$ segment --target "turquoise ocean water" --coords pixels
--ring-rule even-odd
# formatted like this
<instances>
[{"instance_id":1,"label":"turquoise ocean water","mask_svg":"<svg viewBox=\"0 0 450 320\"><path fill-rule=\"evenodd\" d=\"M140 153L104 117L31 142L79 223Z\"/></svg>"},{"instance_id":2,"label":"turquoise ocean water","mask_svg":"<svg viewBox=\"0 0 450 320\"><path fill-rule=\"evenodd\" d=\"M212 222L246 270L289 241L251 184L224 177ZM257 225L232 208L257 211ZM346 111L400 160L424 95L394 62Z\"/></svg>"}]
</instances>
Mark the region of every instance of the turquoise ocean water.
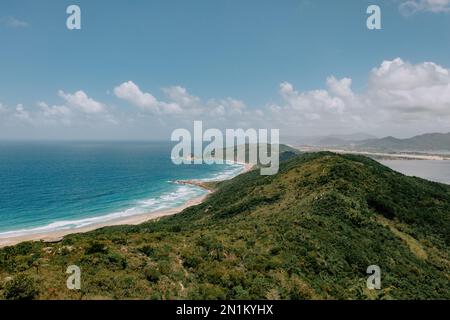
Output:
<instances>
[{"instance_id":1,"label":"turquoise ocean water","mask_svg":"<svg viewBox=\"0 0 450 320\"><path fill-rule=\"evenodd\" d=\"M230 178L243 171L243 166L238 164L210 165L173 165L170 156L172 147L171 143L143 142L0 142L0 237L78 228L125 217L177 207L196 197L206 194L204 190L194 186L173 184L174 180L194 179L215 180Z\"/></svg>"}]
</instances>

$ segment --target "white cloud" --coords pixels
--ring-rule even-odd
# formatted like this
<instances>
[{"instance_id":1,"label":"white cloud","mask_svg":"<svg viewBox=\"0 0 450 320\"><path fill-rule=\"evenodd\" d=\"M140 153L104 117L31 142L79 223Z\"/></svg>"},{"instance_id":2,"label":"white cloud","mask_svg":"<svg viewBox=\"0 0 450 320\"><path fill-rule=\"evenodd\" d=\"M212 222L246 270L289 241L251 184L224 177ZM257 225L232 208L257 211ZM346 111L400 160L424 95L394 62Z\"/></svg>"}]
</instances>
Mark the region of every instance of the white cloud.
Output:
<instances>
[{"instance_id":1,"label":"white cloud","mask_svg":"<svg viewBox=\"0 0 450 320\"><path fill-rule=\"evenodd\" d=\"M58 105L50 106L44 102L38 102L37 105L40 109L35 116L36 123L40 121L43 123L50 121L51 122L62 123L69 126L72 122L72 118L73 112L69 107L63 105L57 106Z\"/></svg>"},{"instance_id":2,"label":"white cloud","mask_svg":"<svg viewBox=\"0 0 450 320\"><path fill-rule=\"evenodd\" d=\"M32 122L32 119L29 112L26 110L22 104L18 104L15 109L14 117L18 118L18 119L29 122Z\"/></svg>"},{"instance_id":3,"label":"white cloud","mask_svg":"<svg viewBox=\"0 0 450 320\"><path fill-rule=\"evenodd\" d=\"M0 24L7 27L12 28L24 28L29 26L30 25L26 22L18 19L12 16L6 16L8 17L4 17L0 18Z\"/></svg>"},{"instance_id":4,"label":"white cloud","mask_svg":"<svg viewBox=\"0 0 450 320\"><path fill-rule=\"evenodd\" d=\"M405 15L412 15L419 12L428 12L437 13L450 12L450 0L408 0L402 2L399 7L401 13Z\"/></svg>"},{"instance_id":5,"label":"white cloud","mask_svg":"<svg viewBox=\"0 0 450 320\"><path fill-rule=\"evenodd\" d=\"M63 105L61 106L49 106L47 103L43 102L38 102L37 106L38 105L41 109L42 113L45 117L64 117L69 116L73 113L72 112L69 108Z\"/></svg>"},{"instance_id":6,"label":"white cloud","mask_svg":"<svg viewBox=\"0 0 450 320\"><path fill-rule=\"evenodd\" d=\"M158 101L152 94L142 92L138 86L132 81L128 81L123 83L115 88L114 89L114 94L119 98L139 107L144 110L152 112L156 114L171 114L180 113L181 109L179 105L175 103L167 103Z\"/></svg>"},{"instance_id":7,"label":"white cloud","mask_svg":"<svg viewBox=\"0 0 450 320\"><path fill-rule=\"evenodd\" d=\"M178 118L193 118L197 117L206 119L210 119L220 117L227 117L235 115L242 115L245 109L245 104L241 101L232 98L218 99L212 99L205 102L200 98L189 93L186 88L179 86L173 86L161 89L169 101L161 101L157 99L151 93L143 92L133 81L128 81L123 83L115 88L114 92L117 97L126 101L142 109L157 115L174 115Z\"/></svg>"},{"instance_id":8,"label":"white cloud","mask_svg":"<svg viewBox=\"0 0 450 320\"><path fill-rule=\"evenodd\" d=\"M229 97L225 98L203 99L190 93L187 89L180 86L174 86L161 89L165 96L162 102L150 93L144 92L132 81L125 82L115 88L114 93L117 97L139 108L124 111L121 107L111 108L89 97L82 90L71 94L59 91L58 95L65 100L62 105L51 105L44 102L37 103L37 108L26 108L21 105L11 109L0 104L0 119L13 119L17 121L24 121L44 127L48 124L69 124L75 127L95 127L102 122L105 126L118 123L116 119L121 119L121 125L144 130L149 123L160 126L184 127L196 120L203 120L208 127L223 128L280 128L284 134L295 135L319 135L338 133L366 132L381 135L395 134L404 132L419 133L426 131L448 131L450 120L450 70L433 62L425 62L414 64L398 59L384 61L367 73L367 83L359 83L356 87L365 87L363 91L353 91L353 79L330 76L326 79L324 88L304 91L296 89L292 83L282 82L279 87L279 100L258 108L248 108L243 101Z\"/></svg>"},{"instance_id":9,"label":"white cloud","mask_svg":"<svg viewBox=\"0 0 450 320\"><path fill-rule=\"evenodd\" d=\"M12 117L7 119L9 123L12 120L16 120L20 122L29 124L37 126L45 126L49 124L56 124L60 123L65 124L70 124L71 120L72 111L68 107L64 106L50 106L44 102L39 102L36 104L37 108L27 108L23 105L19 104L14 108L10 109L4 108L4 112L8 118L10 116Z\"/></svg>"},{"instance_id":10,"label":"white cloud","mask_svg":"<svg viewBox=\"0 0 450 320\"><path fill-rule=\"evenodd\" d=\"M352 84L352 79L346 78L339 80L334 77L335 76L331 76L327 78L327 85L331 93L338 97L345 98L352 98L355 96L354 95L351 88Z\"/></svg>"},{"instance_id":11,"label":"white cloud","mask_svg":"<svg viewBox=\"0 0 450 320\"><path fill-rule=\"evenodd\" d=\"M62 98L72 107L78 108L80 110L85 113L90 114L102 113L106 111L105 105L87 96L87 94L81 90L76 92L73 94L66 93L61 90L57 94Z\"/></svg>"},{"instance_id":12,"label":"white cloud","mask_svg":"<svg viewBox=\"0 0 450 320\"><path fill-rule=\"evenodd\" d=\"M412 121L418 125L429 126L430 121L440 120L441 124L447 126L450 119L450 70L431 62L412 64L398 58L391 61L385 61L371 71L368 76L368 85L365 91L356 94L351 88L352 80L348 78L338 79L332 76L326 80L327 90L323 89L300 92L296 91L292 84L285 82L280 85L281 104L270 104L267 109L281 126L289 127L290 131L294 132L303 129L307 131L316 130L316 133L344 130L350 131L376 129L389 130L396 126L406 125Z\"/></svg>"},{"instance_id":13,"label":"white cloud","mask_svg":"<svg viewBox=\"0 0 450 320\"><path fill-rule=\"evenodd\" d=\"M89 97L82 91L78 91L73 94L66 93L60 90L57 94L65 100L65 104L59 105L50 105L43 101L37 102L35 106L26 107L20 103L14 108L10 108L0 105L0 113L2 116L1 120L7 120L12 126L15 123L26 123L38 127L43 128L50 125L55 126L63 125L64 126L75 124L82 125L89 125L105 123L116 124L118 123L114 116L108 112L105 105Z\"/></svg>"},{"instance_id":14,"label":"white cloud","mask_svg":"<svg viewBox=\"0 0 450 320\"><path fill-rule=\"evenodd\" d=\"M303 92L299 92L294 89L293 85L287 82L280 83L280 94L285 103L284 110L288 109L288 110L297 112L299 116L303 116L307 118L318 119L322 118L322 115L329 114L339 114L343 112L346 106L343 96L333 95L330 91L324 90L315 90ZM343 89L346 85L347 79L337 80L333 77L330 77L328 83L331 87L332 91L341 91L340 94L345 93Z\"/></svg>"},{"instance_id":15,"label":"white cloud","mask_svg":"<svg viewBox=\"0 0 450 320\"><path fill-rule=\"evenodd\" d=\"M419 119L424 116L450 116L450 71L432 62L426 62L414 65L397 58L391 61L384 61L379 67L372 70L369 77L369 87L366 96L367 103L373 106L377 106L391 112L408 114L410 119L415 113L415 117Z\"/></svg>"},{"instance_id":16,"label":"white cloud","mask_svg":"<svg viewBox=\"0 0 450 320\"><path fill-rule=\"evenodd\" d=\"M385 61L368 72L367 85L359 84L358 87L366 87L364 91L356 92L352 89L353 79L346 77L339 79L333 76L327 77L325 88L298 92L292 83L282 82L278 88L281 99L278 103L271 103L262 108L248 108L242 101L231 98L204 100L189 93L184 87L176 86L163 89L168 102L158 101L153 95L134 89L134 97L148 95L154 98L153 103L159 116L176 117L163 120L172 124L179 120L203 120L209 125L219 127L277 127L294 135L302 133L313 135L336 132L347 132L366 131L383 134L387 131L409 126L414 122L413 128L430 127L430 122L438 118L443 128L450 119L450 70L431 62L411 64L399 58ZM164 113L160 111L162 105L176 105L177 113ZM137 106L142 99L130 99ZM127 96L122 93L117 96Z\"/></svg>"},{"instance_id":17,"label":"white cloud","mask_svg":"<svg viewBox=\"0 0 450 320\"><path fill-rule=\"evenodd\" d=\"M205 118L218 117L227 117L235 115L242 115L245 111L246 106L242 101L234 99L230 97L223 99L212 99L204 101L200 98L189 93L186 88L179 86L171 86L173 87L164 88L163 90L170 102L178 104L182 110L184 116L200 116Z\"/></svg>"},{"instance_id":18,"label":"white cloud","mask_svg":"<svg viewBox=\"0 0 450 320\"><path fill-rule=\"evenodd\" d=\"M392 88L405 90L409 90L425 86L429 87L434 86L438 86L444 84L448 84L450 79L448 70L432 62L426 62L415 65L405 62L401 58L397 58L391 61L385 61L378 67L373 69L370 75L369 82L370 86L376 88L383 88L387 89Z\"/></svg>"},{"instance_id":19,"label":"white cloud","mask_svg":"<svg viewBox=\"0 0 450 320\"><path fill-rule=\"evenodd\" d=\"M115 95L119 98L127 101L143 109L146 109L152 111L157 111L158 107L158 102L156 98L152 95L148 93L143 93L137 85L131 81L123 83L114 89Z\"/></svg>"},{"instance_id":20,"label":"white cloud","mask_svg":"<svg viewBox=\"0 0 450 320\"><path fill-rule=\"evenodd\" d=\"M217 99L212 99L207 102L206 109L213 115L227 116L225 115L232 116L239 116L245 114L246 110L246 106L243 101L238 100L228 97L229 98L216 100Z\"/></svg>"},{"instance_id":21,"label":"white cloud","mask_svg":"<svg viewBox=\"0 0 450 320\"><path fill-rule=\"evenodd\" d=\"M200 106L201 100L197 97L193 96L188 93L186 89L180 86L171 86L173 87L164 88L163 91L171 101L172 101L184 108L195 108Z\"/></svg>"}]
</instances>

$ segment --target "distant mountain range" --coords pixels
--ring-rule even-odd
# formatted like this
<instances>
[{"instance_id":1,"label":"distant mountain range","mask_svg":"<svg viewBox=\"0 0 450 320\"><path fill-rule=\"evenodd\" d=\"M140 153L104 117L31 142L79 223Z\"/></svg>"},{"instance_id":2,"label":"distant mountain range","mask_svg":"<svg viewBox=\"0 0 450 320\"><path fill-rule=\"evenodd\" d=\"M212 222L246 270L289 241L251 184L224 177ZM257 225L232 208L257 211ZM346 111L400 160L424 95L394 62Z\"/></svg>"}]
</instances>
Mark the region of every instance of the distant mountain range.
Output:
<instances>
[{"instance_id":1,"label":"distant mountain range","mask_svg":"<svg viewBox=\"0 0 450 320\"><path fill-rule=\"evenodd\" d=\"M359 139L344 139L341 137L335 136L325 137L304 144L315 146L326 147L338 147L372 151L414 151L423 152L432 151L436 152L441 151L450 151L450 133L429 133L405 139L401 139L390 136L378 139L379 138Z\"/></svg>"},{"instance_id":2,"label":"distant mountain range","mask_svg":"<svg viewBox=\"0 0 450 320\"><path fill-rule=\"evenodd\" d=\"M375 139L364 141L357 146L361 148L383 150L406 151L450 151L450 133L431 133L412 137L413 138L402 139L398 139L391 136L380 139Z\"/></svg>"},{"instance_id":3,"label":"distant mountain range","mask_svg":"<svg viewBox=\"0 0 450 320\"><path fill-rule=\"evenodd\" d=\"M284 136L282 140L289 144L294 145L301 145L324 146L331 146L344 145L355 142L369 140L378 138L370 134L362 133L354 133L352 134L338 134L323 136L302 136L298 137L290 136Z\"/></svg>"}]
</instances>

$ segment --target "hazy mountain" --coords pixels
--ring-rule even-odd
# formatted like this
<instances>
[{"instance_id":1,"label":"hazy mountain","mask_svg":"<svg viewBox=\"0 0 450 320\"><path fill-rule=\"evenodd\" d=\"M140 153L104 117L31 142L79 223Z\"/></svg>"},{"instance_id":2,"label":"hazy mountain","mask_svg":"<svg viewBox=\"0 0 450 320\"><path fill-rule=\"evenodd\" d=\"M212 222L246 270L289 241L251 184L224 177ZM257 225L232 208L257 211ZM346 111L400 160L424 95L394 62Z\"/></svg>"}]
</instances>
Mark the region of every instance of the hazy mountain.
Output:
<instances>
[{"instance_id":1,"label":"hazy mountain","mask_svg":"<svg viewBox=\"0 0 450 320\"><path fill-rule=\"evenodd\" d=\"M390 136L385 138L368 140L358 144L358 148L393 151L450 151L450 133L432 133L428 134L425 134L406 139L399 139Z\"/></svg>"},{"instance_id":2,"label":"hazy mountain","mask_svg":"<svg viewBox=\"0 0 450 320\"><path fill-rule=\"evenodd\" d=\"M283 141L287 143L292 144L298 146L302 145L319 146L330 146L347 145L350 143L356 142L373 139L376 139L376 137L372 135L364 133L354 133L352 134L339 134L323 136L313 136L289 137L283 137Z\"/></svg>"}]
</instances>

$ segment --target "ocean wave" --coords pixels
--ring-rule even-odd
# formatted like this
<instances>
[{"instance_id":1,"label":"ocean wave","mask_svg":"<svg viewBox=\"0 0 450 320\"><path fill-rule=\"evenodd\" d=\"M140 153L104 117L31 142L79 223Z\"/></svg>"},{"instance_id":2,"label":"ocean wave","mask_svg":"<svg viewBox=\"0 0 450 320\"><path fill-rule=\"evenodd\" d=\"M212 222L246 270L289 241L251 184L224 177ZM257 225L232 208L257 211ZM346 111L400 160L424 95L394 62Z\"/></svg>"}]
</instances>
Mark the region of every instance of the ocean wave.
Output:
<instances>
[{"instance_id":1,"label":"ocean wave","mask_svg":"<svg viewBox=\"0 0 450 320\"><path fill-rule=\"evenodd\" d=\"M226 161L227 167L223 170L217 173L216 173L211 176L207 178L199 179L199 181L208 182L214 181L218 181L230 179L244 172L245 170L245 164L234 162L230 162Z\"/></svg>"},{"instance_id":2,"label":"ocean wave","mask_svg":"<svg viewBox=\"0 0 450 320\"><path fill-rule=\"evenodd\" d=\"M174 191L165 193L158 197L137 201L134 207L124 210L104 215L74 220L62 220L54 222L44 226L31 228L26 228L18 230L3 232L0 233L0 239L27 235L47 233L50 232L71 230L78 229L119 219L126 218L142 214L157 212L157 211L179 207L188 201L196 197L200 196L206 192L200 188L193 186L180 186Z\"/></svg>"},{"instance_id":3,"label":"ocean wave","mask_svg":"<svg viewBox=\"0 0 450 320\"><path fill-rule=\"evenodd\" d=\"M174 208L184 205L188 201L205 194L205 190L197 186L191 185L180 185L175 190L166 192L157 197L154 197L142 200L137 200L132 208L107 214L75 220L61 220L50 223L44 226L29 228L24 228L12 231L0 232L0 239L22 236L26 235L41 234L58 231L74 230L134 216L142 214L151 213ZM213 174L206 178L198 179L201 181L215 181L229 179L241 173L245 170L245 165L238 163L228 163L225 169Z\"/></svg>"}]
</instances>

